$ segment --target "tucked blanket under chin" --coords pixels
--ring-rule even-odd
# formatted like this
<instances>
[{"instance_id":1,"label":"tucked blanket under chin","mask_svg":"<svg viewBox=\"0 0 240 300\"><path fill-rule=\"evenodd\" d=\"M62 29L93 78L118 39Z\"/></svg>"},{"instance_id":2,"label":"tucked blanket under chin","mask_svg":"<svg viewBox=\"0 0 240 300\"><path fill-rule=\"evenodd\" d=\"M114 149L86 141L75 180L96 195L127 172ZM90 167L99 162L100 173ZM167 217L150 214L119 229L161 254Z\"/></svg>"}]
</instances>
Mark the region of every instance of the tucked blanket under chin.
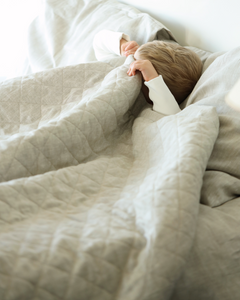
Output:
<instances>
[{"instance_id":1,"label":"tucked blanket under chin","mask_svg":"<svg viewBox=\"0 0 240 300\"><path fill-rule=\"evenodd\" d=\"M50 70L6 82L1 87L0 110L6 118L1 123L0 162L1 167L0 200L0 298L9 299L97 299L132 299L169 299L186 262L194 240L203 175L218 132L218 117L214 108L194 105L175 115L164 117L146 106L140 94L141 77L127 77L128 61L123 65L116 68L107 63L94 62Z\"/></svg>"}]
</instances>

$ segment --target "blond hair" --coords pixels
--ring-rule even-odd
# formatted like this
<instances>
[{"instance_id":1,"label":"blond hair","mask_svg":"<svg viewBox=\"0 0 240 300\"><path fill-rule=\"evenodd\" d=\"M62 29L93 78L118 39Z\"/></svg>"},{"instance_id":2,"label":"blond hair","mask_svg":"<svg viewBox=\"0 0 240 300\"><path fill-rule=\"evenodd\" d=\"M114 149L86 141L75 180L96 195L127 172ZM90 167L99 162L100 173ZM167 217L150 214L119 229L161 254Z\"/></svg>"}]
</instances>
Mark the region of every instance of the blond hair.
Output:
<instances>
[{"instance_id":1,"label":"blond hair","mask_svg":"<svg viewBox=\"0 0 240 300\"><path fill-rule=\"evenodd\" d=\"M164 81L179 104L190 94L201 75L202 68L202 64L200 59L197 54L190 50L183 47L178 44L170 42L160 41L152 41L154 42L149 42L139 47L137 51L140 59L145 59L150 61L153 65L159 75L162 75Z\"/></svg>"}]
</instances>

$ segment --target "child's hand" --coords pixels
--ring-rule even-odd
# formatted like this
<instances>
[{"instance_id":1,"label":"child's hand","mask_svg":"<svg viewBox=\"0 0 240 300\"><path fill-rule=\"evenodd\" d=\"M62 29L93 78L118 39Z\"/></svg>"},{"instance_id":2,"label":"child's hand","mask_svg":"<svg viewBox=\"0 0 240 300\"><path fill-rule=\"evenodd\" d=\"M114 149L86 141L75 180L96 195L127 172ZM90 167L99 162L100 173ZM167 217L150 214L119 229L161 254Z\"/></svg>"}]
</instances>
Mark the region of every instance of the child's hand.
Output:
<instances>
[{"instance_id":1,"label":"child's hand","mask_svg":"<svg viewBox=\"0 0 240 300\"><path fill-rule=\"evenodd\" d=\"M129 69L127 73L129 76L133 76L135 75L137 70L139 70L142 74L143 78L145 81L149 81L159 76L157 72L150 61L148 60L136 60L131 64Z\"/></svg>"},{"instance_id":2,"label":"child's hand","mask_svg":"<svg viewBox=\"0 0 240 300\"><path fill-rule=\"evenodd\" d=\"M126 56L126 57L132 54L133 56L134 54L139 47L139 45L134 41L129 41L131 42L126 42L122 44L121 45L121 54L122 56Z\"/></svg>"}]
</instances>

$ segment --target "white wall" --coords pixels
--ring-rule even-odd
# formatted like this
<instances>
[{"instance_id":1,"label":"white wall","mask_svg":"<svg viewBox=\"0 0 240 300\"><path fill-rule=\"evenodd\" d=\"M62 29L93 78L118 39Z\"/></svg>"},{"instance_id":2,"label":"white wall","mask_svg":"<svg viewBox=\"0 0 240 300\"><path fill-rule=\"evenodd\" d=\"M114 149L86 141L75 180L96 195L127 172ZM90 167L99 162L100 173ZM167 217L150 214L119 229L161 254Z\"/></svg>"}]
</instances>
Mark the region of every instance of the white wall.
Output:
<instances>
[{"instance_id":1,"label":"white wall","mask_svg":"<svg viewBox=\"0 0 240 300\"><path fill-rule=\"evenodd\" d=\"M0 0L0 40L1 44L0 51L0 82L13 74L16 66L20 61L24 59L26 52L26 46L27 28L30 23L38 13L38 11L40 8L40 0Z\"/></svg>"},{"instance_id":2,"label":"white wall","mask_svg":"<svg viewBox=\"0 0 240 300\"><path fill-rule=\"evenodd\" d=\"M146 12L163 23L167 27L168 27L181 45L195 46L196 47L213 52L218 51L226 51L238 46L240 46L240 0L120 0L118 1L135 7L144 12Z\"/></svg>"}]
</instances>

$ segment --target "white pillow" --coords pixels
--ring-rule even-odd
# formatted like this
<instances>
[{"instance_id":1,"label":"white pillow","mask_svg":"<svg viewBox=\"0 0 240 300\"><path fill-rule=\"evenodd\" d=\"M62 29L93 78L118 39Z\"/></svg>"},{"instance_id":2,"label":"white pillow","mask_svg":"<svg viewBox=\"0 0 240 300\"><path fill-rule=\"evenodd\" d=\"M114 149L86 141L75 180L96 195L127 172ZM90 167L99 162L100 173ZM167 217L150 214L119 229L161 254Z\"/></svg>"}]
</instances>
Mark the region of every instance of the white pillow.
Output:
<instances>
[{"instance_id":1,"label":"white pillow","mask_svg":"<svg viewBox=\"0 0 240 300\"><path fill-rule=\"evenodd\" d=\"M240 77L240 68L239 64L240 58L240 47L224 53L216 53L210 56L206 61L204 65L204 72L193 91L189 97L187 105L207 105L216 107L219 116L220 126L219 134L207 166L203 182L201 203L214 207L221 205L228 201L240 196L240 113L235 111L226 104L225 99L226 95L231 89Z\"/></svg>"},{"instance_id":2,"label":"white pillow","mask_svg":"<svg viewBox=\"0 0 240 300\"><path fill-rule=\"evenodd\" d=\"M211 52L203 50L199 48L191 46L186 46L184 47L194 52L198 55L202 62L204 64L206 60L211 54Z\"/></svg>"},{"instance_id":3,"label":"white pillow","mask_svg":"<svg viewBox=\"0 0 240 300\"><path fill-rule=\"evenodd\" d=\"M120 3L115 0L81 0L77 1L73 0L65 1L45 0L45 4L44 8L38 17L34 20L29 29L29 36L28 41L29 53L28 62L30 67L28 72L36 72L55 67L59 67L74 64L96 60L92 45L93 39L96 33L103 29L123 32L127 34L134 40L141 44L148 42L163 36L166 38L173 39L172 35L165 26L147 14L127 5Z\"/></svg>"}]
</instances>

